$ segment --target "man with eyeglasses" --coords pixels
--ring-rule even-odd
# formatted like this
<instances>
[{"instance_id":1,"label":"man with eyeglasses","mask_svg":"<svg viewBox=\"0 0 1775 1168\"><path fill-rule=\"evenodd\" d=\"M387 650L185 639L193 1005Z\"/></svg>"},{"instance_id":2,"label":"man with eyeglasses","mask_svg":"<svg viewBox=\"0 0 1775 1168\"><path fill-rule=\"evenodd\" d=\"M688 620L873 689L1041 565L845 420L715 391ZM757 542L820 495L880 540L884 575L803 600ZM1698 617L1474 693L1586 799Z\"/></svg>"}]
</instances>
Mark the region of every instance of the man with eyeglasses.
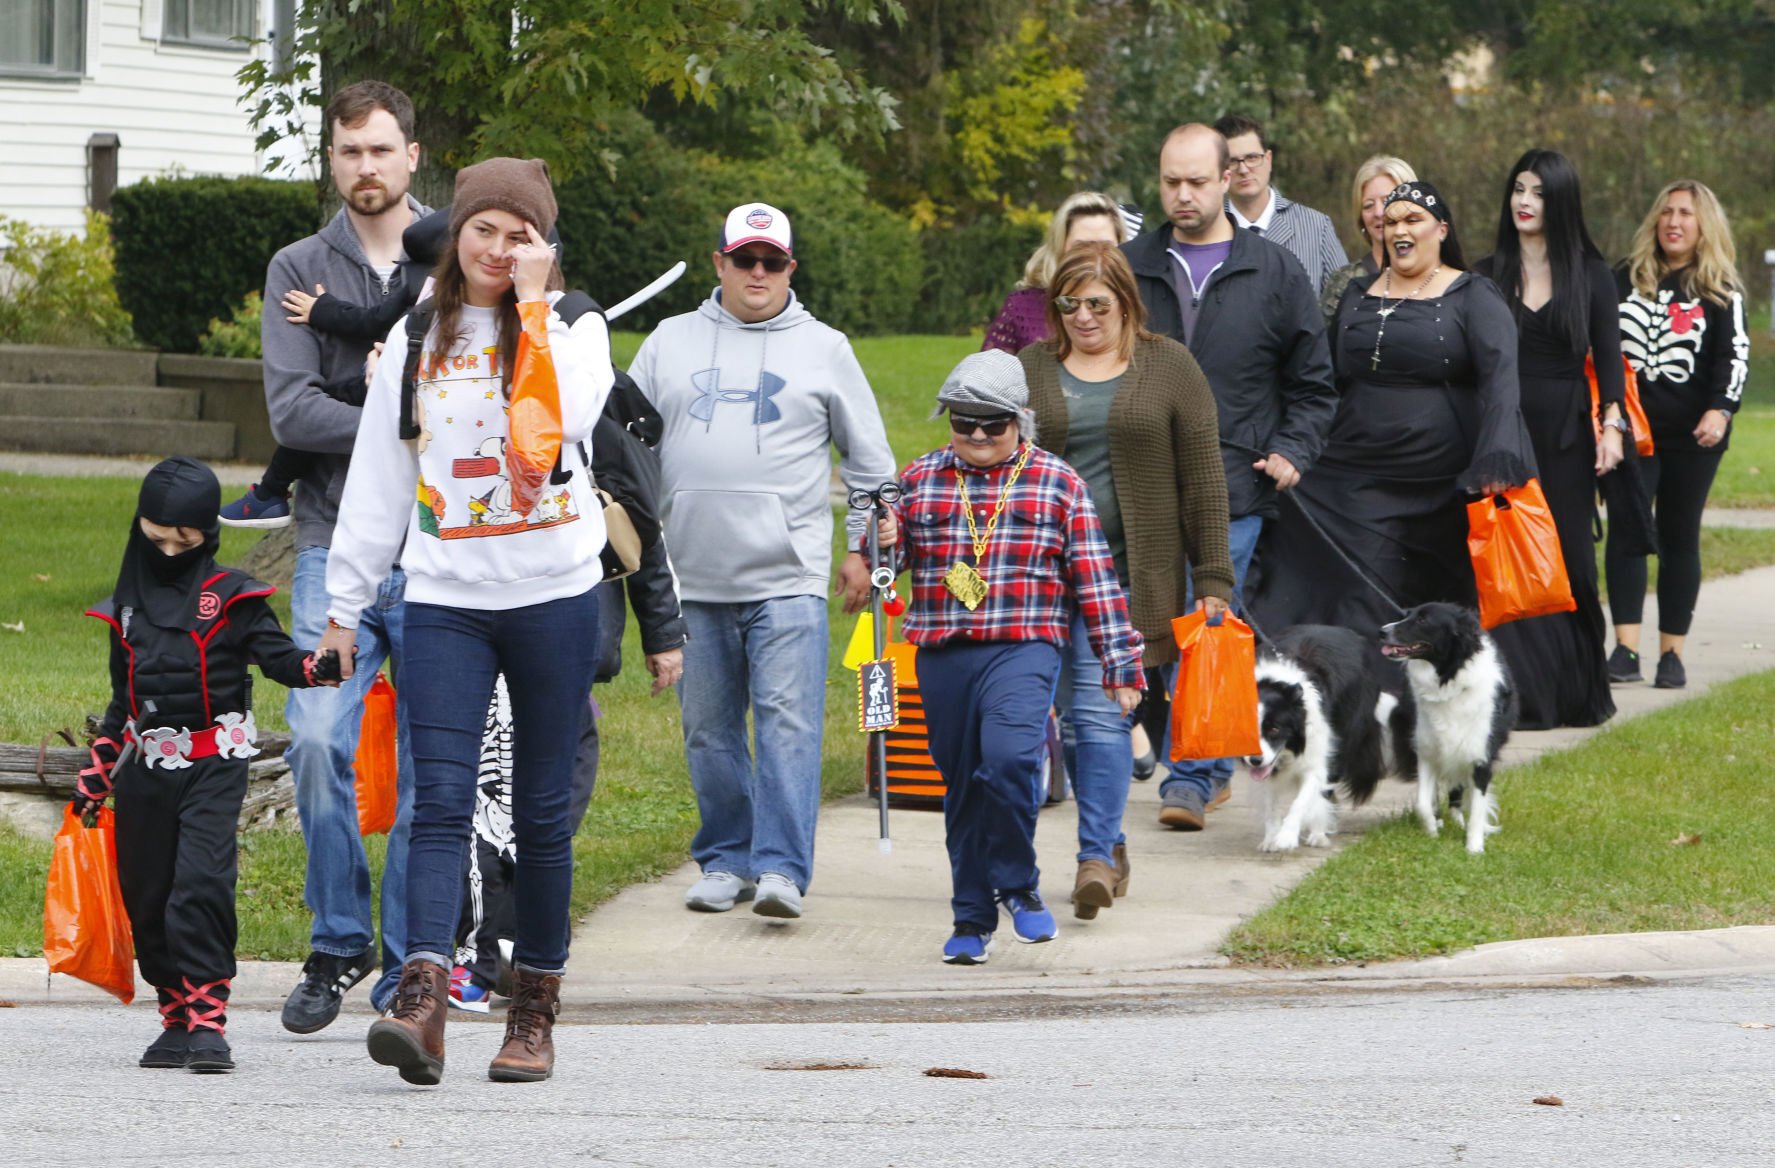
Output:
<instances>
[{"instance_id":1,"label":"man with eyeglasses","mask_svg":"<svg viewBox=\"0 0 1775 1168\"><path fill-rule=\"evenodd\" d=\"M1288 249L1302 264L1317 294L1322 291L1326 278L1349 262L1330 218L1315 209L1287 200L1272 183L1273 150L1265 139L1261 124L1245 115L1229 114L1215 121L1214 128L1227 139L1233 169L1228 207L1237 228L1252 231Z\"/></svg>"},{"instance_id":2,"label":"man with eyeglasses","mask_svg":"<svg viewBox=\"0 0 1775 1168\"><path fill-rule=\"evenodd\" d=\"M1229 548L1233 561L1236 593L1241 593L1266 519L1277 514L1277 492L1294 486L1322 451L1337 402L1324 324L1313 285L1295 256L1256 233L1238 228L1224 204L1234 171L1227 139L1211 126L1190 123L1173 130L1160 149L1160 190L1168 222L1123 244L1152 328L1186 344L1205 374L1215 400L1229 503ZM1174 762L1161 786L1161 824L1185 831L1203 830L1206 812L1225 800L1230 789L1233 759Z\"/></svg>"},{"instance_id":3,"label":"man with eyeglasses","mask_svg":"<svg viewBox=\"0 0 1775 1168\"><path fill-rule=\"evenodd\" d=\"M871 388L844 335L814 319L789 287L796 268L789 219L778 207L754 201L729 212L712 259L719 286L696 311L667 319L644 341L629 372L662 415L662 513L686 624L684 675L678 687L689 770L701 820L691 851L703 874L685 896L690 909L721 913L748 899L759 916L798 918L811 873L820 792L833 528L830 449L837 448L844 485L869 492L894 479L897 468ZM864 513L852 512L837 584L846 612L858 612L868 600L871 570L862 551ZM756 758L746 730L751 709Z\"/></svg>"}]
</instances>

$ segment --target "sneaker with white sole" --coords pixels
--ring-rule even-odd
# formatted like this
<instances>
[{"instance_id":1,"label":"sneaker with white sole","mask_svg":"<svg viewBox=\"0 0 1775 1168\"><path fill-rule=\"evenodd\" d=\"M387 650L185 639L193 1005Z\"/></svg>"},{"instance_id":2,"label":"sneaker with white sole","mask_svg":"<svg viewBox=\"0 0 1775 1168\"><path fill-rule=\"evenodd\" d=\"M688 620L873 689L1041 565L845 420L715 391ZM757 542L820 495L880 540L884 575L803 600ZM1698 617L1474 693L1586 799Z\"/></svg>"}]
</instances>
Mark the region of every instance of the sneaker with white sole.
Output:
<instances>
[{"instance_id":1,"label":"sneaker with white sole","mask_svg":"<svg viewBox=\"0 0 1775 1168\"><path fill-rule=\"evenodd\" d=\"M456 965L452 970L448 994L448 1003L450 1007L470 1012L486 1014L490 1011L491 991L474 981L471 971L464 966Z\"/></svg>"},{"instance_id":2,"label":"sneaker with white sole","mask_svg":"<svg viewBox=\"0 0 1775 1168\"><path fill-rule=\"evenodd\" d=\"M759 877L752 911L758 915L782 919L797 919L802 913L802 896L796 885L786 877L776 873L764 873Z\"/></svg>"},{"instance_id":3,"label":"sneaker with white sole","mask_svg":"<svg viewBox=\"0 0 1775 1168\"><path fill-rule=\"evenodd\" d=\"M274 529L289 525L293 518L288 497L260 493L260 484L254 483L245 495L221 507L218 517L220 523L226 526L249 529Z\"/></svg>"},{"instance_id":4,"label":"sneaker with white sole","mask_svg":"<svg viewBox=\"0 0 1775 1168\"><path fill-rule=\"evenodd\" d=\"M1037 891L1030 890L1003 894L999 901L1011 918L1014 934L1018 941L1025 943L1039 943L1052 940L1057 934L1057 924L1052 913L1045 905Z\"/></svg>"},{"instance_id":5,"label":"sneaker with white sole","mask_svg":"<svg viewBox=\"0 0 1775 1168\"><path fill-rule=\"evenodd\" d=\"M958 924L943 949L942 961L947 964L970 965L985 964L989 958L992 933L970 924Z\"/></svg>"},{"instance_id":6,"label":"sneaker with white sole","mask_svg":"<svg viewBox=\"0 0 1775 1168\"><path fill-rule=\"evenodd\" d=\"M719 871L712 871L704 873L686 894L685 903L691 910L705 912L725 912L731 910L738 902L752 899L754 895L754 886L752 882L733 874Z\"/></svg>"}]
</instances>

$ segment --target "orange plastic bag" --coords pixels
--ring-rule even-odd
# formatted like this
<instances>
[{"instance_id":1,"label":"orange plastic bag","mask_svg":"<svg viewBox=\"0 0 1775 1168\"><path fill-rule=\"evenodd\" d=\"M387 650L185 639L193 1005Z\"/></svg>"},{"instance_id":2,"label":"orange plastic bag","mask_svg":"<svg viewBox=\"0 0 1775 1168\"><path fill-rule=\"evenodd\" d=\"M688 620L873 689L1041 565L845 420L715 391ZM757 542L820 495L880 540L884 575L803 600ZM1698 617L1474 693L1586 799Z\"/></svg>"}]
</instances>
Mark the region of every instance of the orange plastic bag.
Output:
<instances>
[{"instance_id":1,"label":"orange plastic bag","mask_svg":"<svg viewBox=\"0 0 1775 1168\"><path fill-rule=\"evenodd\" d=\"M109 806L99 809L95 826L87 829L71 808L65 808L63 822L54 840L44 906L44 952L51 973L63 973L102 988L127 1005L134 998L133 939L120 888L116 861L114 815Z\"/></svg>"},{"instance_id":2,"label":"orange plastic bag","mask_svg":"<svg viewBox=\"0 0 1775 1168\"><path fill-rule=\"evenodd\" d=\"M1171 707L1171 760L1212 759L1250 755L1260 752L1257 687L1255 677L1255 640L1251 627L1228 612L1219 625L1210 625L1201 610L1172 620L1173 631L1181 652Z\"/></svg>"},{"instance_id":3,"label":"orange plastic bag","mask_svg":"<svg viewBox=\"0 0 1775 1168\"><path fill-rule=\"evenodd\" d=\"M1651 429L1640 398L1636 372L1630 362L1623 358L1626 390L1624 416L1628 419L1638 454L1643 457L1650 456L1655 452ZM1601 437L1601 404L1593 357L1587 353L1585 369L1590 388L1593 429L1598 443Z\"/></svg>"},{"instance_id":4,"label":"orange plastic bag","mask_svg":"<svg viewBox=\"0 0 1775 1168\"><path fill-rule=\"evenodd\" d=\"M547 321L551 308L546 302L534 301L517 304L523 330L517 344L508 417L506 462L515 513L529 515L559 458L562 439L562 418L558 384L547 337Z\"/></svg>"},{"instance_id":5,"label":"orange plastic bag","mask_svg":"<svg viewBox=\"0 0 1775 1168\"><path fill-rule=\"evenodd\" d=\"M364 698L364 710L354 765L356 798L361 836L390 832L396 818L398 762L396 748L396 693L385 674L379 673Z\"/></svg>"},{"instance_id":6,"label":"orange plastic bag","mask_svg":"<svg viewBox=\"0 0 1775 1168\"><path fill-rule=\"evenodd\" d=\"M1538 480L1532 478L1527 484L1468 504L1468 548L1475 574L1482 626L1489 629L1517 619L1575 610L1577 606L1570 587L1555 523Z\"/></svg>"}]
</instances>

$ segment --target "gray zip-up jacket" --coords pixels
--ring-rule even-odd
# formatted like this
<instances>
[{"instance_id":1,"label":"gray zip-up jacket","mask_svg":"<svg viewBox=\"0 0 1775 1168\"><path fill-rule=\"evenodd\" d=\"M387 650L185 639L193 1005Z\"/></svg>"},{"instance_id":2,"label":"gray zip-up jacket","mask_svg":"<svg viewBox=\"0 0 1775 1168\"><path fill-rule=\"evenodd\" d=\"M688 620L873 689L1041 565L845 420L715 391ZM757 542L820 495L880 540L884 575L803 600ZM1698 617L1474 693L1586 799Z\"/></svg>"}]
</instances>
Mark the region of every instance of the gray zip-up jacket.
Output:
<instances>
[{"instance_id":1,"label":"gray zip-up jacket","mask_svg":"<svg viewBox=\"0 0 1775 1168\"><path fill-rule=\"evenodd\" d=\"M310 472L295 485L296 545L329 547L362 409L329 395L324 387L361 373L372 342L327 334L304 324L290 324L277 306L284 294L295 288L313 294L316 283L341 300L371 306L386 296L402 296L403 285L398 268L385 286L369 263L344 208L318 232L281 249L269 263L264 290L266 307L261 326L264 386L272 431L280 445L321 455ZM415 219L430 212L409 194L407 204Z\"/></svg>"},{"instance_id":2,"label":"gray zip-up jacket","mask_svg":"<svg viewBox=\"0 0 1775 1168\"><path fill-rule=\"evenodd\" d=\"M831 447L840 453L839 475L847 487L872 490L895 479L897 469L873 392L844 334L817 321L791 292L784 310L765 322L743 323L721 306L718 291L694 312L664 320L644 342L628 371L662 417L663 518L682 600L715 603L739 603L796 595L825 595L832 572ZM863 530L861 514L851 513L849 546L854 549Z\"/></svg>"}]
</instances>

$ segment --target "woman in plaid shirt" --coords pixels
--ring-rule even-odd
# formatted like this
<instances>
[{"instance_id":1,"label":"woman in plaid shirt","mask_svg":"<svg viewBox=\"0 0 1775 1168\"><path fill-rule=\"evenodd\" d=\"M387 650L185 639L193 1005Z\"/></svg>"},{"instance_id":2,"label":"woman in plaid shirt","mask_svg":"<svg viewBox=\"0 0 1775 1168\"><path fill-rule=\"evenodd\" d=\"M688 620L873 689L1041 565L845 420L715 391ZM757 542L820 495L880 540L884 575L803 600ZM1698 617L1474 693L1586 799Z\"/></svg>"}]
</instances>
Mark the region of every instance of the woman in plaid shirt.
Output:
<instances>
[{"instance_id":1,"label":"woman in plaid shirt","mask_svg":"<svg viewBox=\"0 0 1775 1168\"><path fill-rule=\"evenodd\" d=\"M1023 365L1007 352L988 350L963 358L939 391L938 406L951 414L952 442L912 462L902 476L903 494L895 509L902 563L912 574L912 597L904 628L917 656L931 752L946 781L946 842L952 866L954 931L942 954L948 964L984 964L1002 903L1019 942L1042 942L1056 935L1056 921L1041 899L1033 839L1037 812L1035 774L1074 611L1082 613L1093 648L1104 666L1104 690L1127 713L1140 701L1142 640L1129 621L1125 598L1085 483L1063 460L1036 447Z\"/></svg>"}]
</instances>

